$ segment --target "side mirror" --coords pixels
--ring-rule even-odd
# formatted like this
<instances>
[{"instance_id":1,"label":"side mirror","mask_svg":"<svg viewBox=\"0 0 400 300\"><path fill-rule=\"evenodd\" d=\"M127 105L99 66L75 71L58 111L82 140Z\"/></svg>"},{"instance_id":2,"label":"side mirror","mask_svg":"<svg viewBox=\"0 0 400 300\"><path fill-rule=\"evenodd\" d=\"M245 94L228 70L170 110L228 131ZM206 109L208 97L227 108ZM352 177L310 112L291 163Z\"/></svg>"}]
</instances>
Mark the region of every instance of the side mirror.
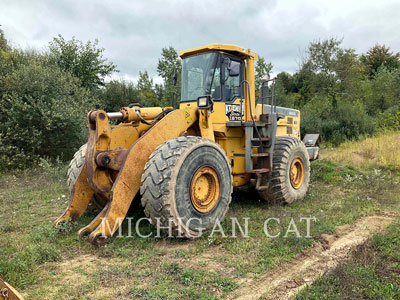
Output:
<instances>
[{"instance_id":1,"label":"side mirror","mask_svg":"<svg viewBox=\"0 0 400 300\"><path fill-rule=\"evenodd\" d=\"M221 69L220 80L220 84L223 85L228 78L229 76L230 75L226 76L225 71L227 69L229 73L229 68L229 67L231 60L228 58L224 58L223 61Z\"/></svg>"},{"instance_id":2,"label":"side mirror","mask_svg":"<svg viewBox=\"0 0 400 300\"><path fill-rule=\"evenodd\" d=\"M176 71L173 76L173 86L175 87L177 83L178 75Z\"/></svg>"},{"instance_id":3,"label":"side mirror","mask_svg":"<svg viewBox=\"0 0 400 300\"><path fill-rule=\"evenodd\" d=\"M240 75L240 63L236 61L230 61L228 66L229 74L230 77L235 77Z\"/></svg>"}]
</instances>

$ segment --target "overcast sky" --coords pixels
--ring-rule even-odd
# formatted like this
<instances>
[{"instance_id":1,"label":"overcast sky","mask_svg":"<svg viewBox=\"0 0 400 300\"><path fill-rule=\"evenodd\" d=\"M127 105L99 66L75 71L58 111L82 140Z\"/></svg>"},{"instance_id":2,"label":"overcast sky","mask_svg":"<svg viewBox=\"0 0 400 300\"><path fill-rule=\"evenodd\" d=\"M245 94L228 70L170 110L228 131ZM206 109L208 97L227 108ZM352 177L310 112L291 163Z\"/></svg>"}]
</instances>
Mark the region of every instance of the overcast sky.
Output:
<instances>
[{"instance_id":1,"label":"overcast sky","mask_svg":"<svg viewBox=\"0 0 400 300\"><path fill-rule=\"evenodd\" d=\"M221 43L234 44L254 50L274 65L273 73L282 71L293 72L297 70L300 52L304 50L311 41L333 37L344 38L344 46L354 48L360 53L364 52L376 43L385 44L396 52L400 51L400 0L365 0L361 1L343 0L308 0L302 1L288 0L200 1L168 0L164 1L76 0L0 0L0 23L7 37L14 46L44 48L53 37L60 34L69 39L73 36L84 41L98 39L100 46L105 48L105 56L116 64L120 71L119 76L129 79L137 79L139 71L148 70L151 76L157 77L156 66L162 48L170 45L179 51L211 43Z\"/></svg>"}]
</instances>

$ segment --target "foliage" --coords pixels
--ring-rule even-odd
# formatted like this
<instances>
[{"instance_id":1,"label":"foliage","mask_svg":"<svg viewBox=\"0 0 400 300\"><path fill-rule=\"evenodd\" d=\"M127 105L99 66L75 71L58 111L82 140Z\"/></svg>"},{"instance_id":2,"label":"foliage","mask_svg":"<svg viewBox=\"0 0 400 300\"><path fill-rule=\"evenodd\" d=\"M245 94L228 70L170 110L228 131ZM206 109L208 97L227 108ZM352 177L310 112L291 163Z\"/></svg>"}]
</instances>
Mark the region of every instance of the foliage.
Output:
<instances>
[{"instance_id":1,"label":"foliage","mask_svg":"<svg viewBox=\"0 0 400 300\"><path fill-rule=\"evenodd\" d=\"M181 62L178 53L172 46L162 49L161 57L158 61L157 69L158 73L163 79L163 92L160 100L161 100L164 105L170 105L172 98L175 101L179 101L180 97L180 91L179 86L180 86ZM176 86L173 85L173 79L175 74L177 75L177 79ZM160 92L161 87L158 85L158 89Z\"/></svg>"},{"instance_id":2,"label":"foliage","mask_svg":"<svg viewBox=\"0 0 400 300\"><path fill-rule=\"evenodd\" d=\"M1 50L6 51L8 48L8 43L4 35L4 33L2 29L0 29L0 52Z\"/></svg>"},{"instance_id":3,"label":"foliage","mask_svg":"<svg viewBox=\"0 0 400 300\"><path fill-rule=\"evenodd\" d=\"M257 61L255 65L255 81L256 97L258 97L261 86L261 81L264 76L270 76L273 66L270 62L267 63L264 58L260 56Z\"/></svg>"},{"instance_id":4,"label":"foliage","mask_svg":"<svg viewBox=\"0 0 400 300\"><path fill-rule=\"evenodd\" d=\"M350 84L352 80L357 78L356 74L358 63L357 56L354 49L344 49L340 47L342 40L332 39L310 43L309 47L306 52L307 57L303 63L300 72L303 74L306 85L311 93L325 94L333 100L332 104L336 105L337 98L346 94L346 87Z\"/></svg>"},{"instance_id":5,"label":"foliage","mask_svg":"<svg viewBox=\"0 0 400 300\"><path fill-rule=\"evenodd\" d=\"M157 96L154 90L153 85L154 87L153 80L149 75L147 71L141 72L139 70L139 78L137 84L137 88L139 92L139 96L140 102L142 105L149 106L154 106L158 104L157 101Z\"/></svg>"},{"instance_id":6,"label":"foliage","mask_svg":"<svg viewBox=\"0 0 400 300\"><path fill-rule=\"evenodd\" d=\"M345 141L372 134L383 127L394 130L398 126L393 113L399 112L400 104L400 70L392 60L388 58L374 70L374 77L366 76L367 63L373 60L366 60L376 52L377 46L373 47L366 55L358 56L353 49L346 49L341 46L342 40L332 38L324 41L311 42L306 51L300 69L295 74L282 73L278 74L278 104L299 109L302 117L301 126L303 134L307 132L320 132L322 140L336 145ZM390 56L390 54L385 47L383 52ZM397 55L392 55L393 59ZM391 114L381 114L386 112Z\"/></svg>"},{"instance_id":7,"label":"foliage","mask_svg":"<svg viewBox=\"0 0 400 300\"><path fill-rule=\"evenodd\" d=\"M359 136L371 134L374 132L374 126L372 118L366 114L365 108L361 102L350 103L350 101L342 100L336 103L336 107L332 105L332 101L327 97L315 97L302 108L302 115L301 130L303 133L310 132L319 132L323 141L328 141L335 145L339 144L347 140L357 139Z\"/></svg>"},{"instance_id":8,"label":"foliage","mask_svg":"<svg viewBox=\"0 0 400 300\"><path fill-rule=\"evenodd\" d=\"M63 70L71 73L75 76L80 79L82 86L91 89L93 89L104 85L104 78L110 75L117 70L115 65L111 62L107 62L107 59L103 58L104 48L98 48L98 39L93 42L89 41L85 43L75 39L75 37L67 41L60 35L57 35L49 45L49 49L57 65Z\"/></svg>"},{"instance_id":9,"label":"foliage","mask_svg":"<svg viewBox=\"0 0 400 300\"><path fill-rule=\"evenodd\" d=\"M60 35L50 42L48 48L41 51L32 49L26 50L11 47L0 29L0 154L3 159L0 168L19 167L34 163L45 157L69 160L75 149L86 139L86 111L98 108L113 112L131 103L139 103L145 106L169 106L172 98L179 99L181 61L176 50L171 46L163 48L157 66L157 72L164 82L155 84L148 71L138 71L139 77L136 83L120 80L105 81L116 70L116 66L104 57L104 49L98 46L98 40L83 42L76 39L66 40ZM358 56L354 49L344 48L340 39L331 38L310 43L301 62L299 70L293 74L283 72L278 74L278 105L295 108L301 110L301 132L320 132L322 140L333 145L381 131L399 130L400 104L400 72L399 53L392 53L389 47L376 45L364 54ZM273 65L260 56L255 66L255 84L257 97L262 77L271 73ZM174 74L178 75L177 87L173 86Z\"/></svg>"},{"instance_id":10,"label":"foliage","mask_svg":"<svg viewBox=\"0 0 400 300\"><path fill-rule=\"evenodd\" d=\"M0 78L1 93L0 104L0 151L1 163L0 168L11 167L22 167L34 164L38 162L39 157L48 157L55 158L59 156L64 158L72 156L75 149L85 142L86 134L86 126L85 115L81 112L90 110L91 97L86 90L80 87L78 79L54 66L48 66L41 64L36 60L32 60Z\"/></svg>"},{"instance_id":11,"label":"foliage","mask_svg":"<svg viewBox=\"0 0 400 300\"><path fill-rule=\"evenodd\" d=\"M113 80L105 84L104 88L99 89L96 94L99 99L101 103L100 108L106 111L110 112L119 111L120 108L128 105L132 103L137 103L141 102L141 97L140 99L139 92L135 86L132 82L121 80ZM141 104L146 104L145 102Z\"/></svg>"},{"instance_id":12,"label":"foliage","mask_svg":"<svg viewBox=\"0 0 400 300\"><path fill-rule=\"evenodd\" d=\"M400 68L400 53L396 53L390 52L390 47L382 45L377 44L368 50L366 54L361 55L360 59L362 63L366 66L366 73L372 78L378 71L382 67L383 67L390 71L396 70Z\"/></svg>"},{"instance_id":13,"label":"foliage","mask_svg":"<svg viewBox=\"0 0 400 300\"><path fill-rule=\"evenodd\" d=\"M376 118L376 124L377 130L381 132L384 131L400 131L400 112L383 112L385 113L380 113Z\"/></svg>"}]
</instances>

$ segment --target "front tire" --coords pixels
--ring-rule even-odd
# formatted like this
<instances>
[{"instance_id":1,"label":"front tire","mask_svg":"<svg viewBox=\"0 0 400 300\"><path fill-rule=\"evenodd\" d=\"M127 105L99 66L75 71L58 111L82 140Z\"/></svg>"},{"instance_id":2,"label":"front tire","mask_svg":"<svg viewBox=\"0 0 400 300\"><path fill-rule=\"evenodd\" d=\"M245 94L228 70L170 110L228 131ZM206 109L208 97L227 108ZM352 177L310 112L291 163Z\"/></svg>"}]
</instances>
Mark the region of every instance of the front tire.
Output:
<instances>
[{"instance_id":1,"label":"front tire","mask_svg":"<svg viewBox=\"0 0 400 300\"><path fill-rule=\"evenodd\" d=\"M203 232L211 229L217 220L222 221L229 207L231 201L232 185L232 176L230 164L222 148L213 141L199 137L189 136L170 140L160 145L151 155L142 176L141 195L145 213L151 220L154 226L158 223L161 227L170 227L172 235L176 236L193 237L198 236ZM167 232L167 229L162 229Z\"/></svg>"},{"instance_id":2,"label":"front tire","mask_svg":"<svg viewBox=\"0 0 400 300\"><path fill-rule=\"evenodd\" d=\"M69 167L67 173L67 184L69 189L70 195L72 198L73 188L75 183L85 163L85 156L87 149L87 144L83 144L77 151L74 155L73 159L70 162ZM93 195L88 208L93 211L102 210L105 205L105 201L95 195Z\"/></svg>"},{"instance_id":3,"label":"front tire","mask_svg":"<svg viewBox=\"0 0 400 300\"><path fill-rule=\"evenodd\" d=\"M259 195L265 200L274 204L284 204L302 200L305 196L308 189L310 177L310 165L308 152L303 142L294 137L277 137L275 142L273 158L273 169L270 180L268 189L259 192ZM268 184L265 181L263 185Z\"/></svg>"}]
</instances>

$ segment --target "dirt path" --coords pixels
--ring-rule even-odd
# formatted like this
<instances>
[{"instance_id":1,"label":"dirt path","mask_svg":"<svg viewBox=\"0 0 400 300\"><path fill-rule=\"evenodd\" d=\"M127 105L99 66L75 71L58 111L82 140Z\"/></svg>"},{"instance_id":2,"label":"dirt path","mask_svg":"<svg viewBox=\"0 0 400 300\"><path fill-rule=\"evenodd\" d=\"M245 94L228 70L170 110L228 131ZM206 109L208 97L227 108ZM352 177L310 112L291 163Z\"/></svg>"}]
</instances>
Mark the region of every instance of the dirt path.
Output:
<instances>
[{"instance_id":1,"label":"dirt path","mask_svg":"<svg viewBox=\"0 0 400 300\"><path fill-rule=\"evenodd\" d=\"M386 226L396 219L400 217L398 214L387 212L380 212L362 217L353 224L341 226L337 227L335 234L329 235L321 235L321 242L316 243L313 247L299 254L290 262L285 264L255 280L250 281L242 288L236 291L235 295L230 299L238 299L242 300L257 299L261 297L264 299L292 299L296 293L308 284L310 284L320 276L330 271L341 262L348 257L352 249L366 241L371 234L382 231Z\"/></svg>"}]
</instances>

